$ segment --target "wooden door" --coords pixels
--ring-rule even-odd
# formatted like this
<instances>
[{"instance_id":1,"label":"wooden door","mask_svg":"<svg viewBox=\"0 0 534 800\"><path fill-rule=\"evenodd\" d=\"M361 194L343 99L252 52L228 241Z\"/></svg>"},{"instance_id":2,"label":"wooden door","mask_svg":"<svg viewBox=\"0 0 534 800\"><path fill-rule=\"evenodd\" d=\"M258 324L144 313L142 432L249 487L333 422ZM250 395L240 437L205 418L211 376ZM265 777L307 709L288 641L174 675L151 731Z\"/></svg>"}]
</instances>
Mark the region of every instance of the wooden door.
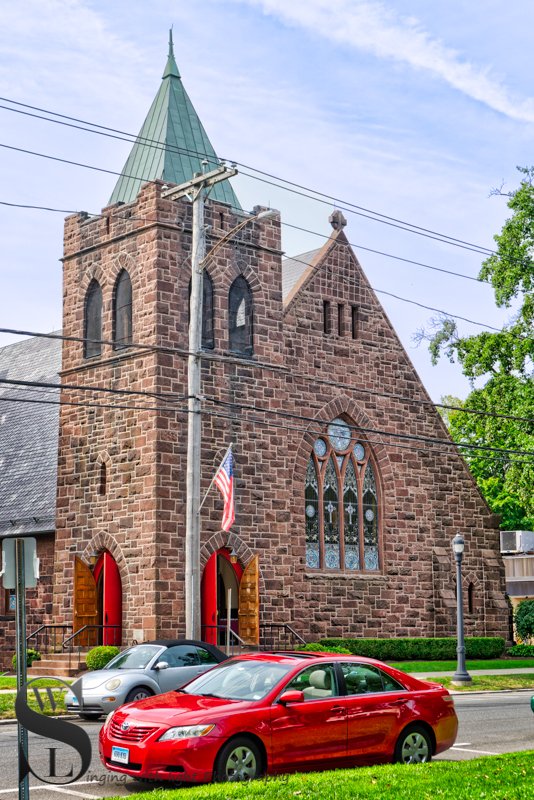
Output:
<instances>
[{"instance_id":1,"label":"wooden door","mask_svg":"<svg viewBox=\"0 0 534 800\"><path fill-rule=\"evenodd\" d=\"M257 646L259 645L259 558L256 554L244 570L239 589L239 635L247 644Z\"/></svg>"},{"instance_id":2,"label":"wooden door","mask_svg":"<svg viewBox=\"0 0 534 800\"><path fill-rule=\"evenodd\" d=\"M96 582L90 568L79 558L75 556L74 585L74 613L73 617L74 633L86 625L98 625L98 603ZM97 629L87 631L76 638L74 645L91 646L97 643Z\"/></svg>"}]
</instances>

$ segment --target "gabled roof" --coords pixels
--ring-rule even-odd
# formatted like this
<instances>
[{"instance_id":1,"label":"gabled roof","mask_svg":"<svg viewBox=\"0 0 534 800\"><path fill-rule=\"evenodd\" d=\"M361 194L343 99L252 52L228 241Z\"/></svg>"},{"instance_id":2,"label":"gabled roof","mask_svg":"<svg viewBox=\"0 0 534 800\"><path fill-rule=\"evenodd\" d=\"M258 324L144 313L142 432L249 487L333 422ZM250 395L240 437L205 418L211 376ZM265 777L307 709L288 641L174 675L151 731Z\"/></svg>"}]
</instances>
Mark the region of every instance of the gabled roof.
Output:
<instances>
[{"instance_id":1,"label":"gabled roof","mask_svg":"<svg viewBox=\"0 0 534 800\"><path fill-rule=\"evenodd\" d=\"M282 260L282 292L283 302L286 303L291 292L301 280L304 275L309 269L318 254L321 252L322 248L319 248L293 257L289 257Z\"/></svg>"},{"instance_id":2,"label":"gabled roof","mask_svg":"<svg viewBox=\"0 0 534 800\"><path fill-rule=\"evenodd\" d=\"M55 520L59 417L59 389L40 390L0 383L0 536L55 531ZM31 338L0 349L0 378L59 384L59 373L61 366L61 341L55 339ZM20 402L23 398L42 402Z\"/></svg>"},{"instance_id":3,"label":"gabled roof","mask_svg":"<svg viewBox=\"0 0 534 800\"><path fill-rule=\"evenodd\" d=\"M208 159L210 169L215 169L219 161L196 112L185 90L175 61L171 30L168 58L160 87L127 160L110 199L109 205L119 202L129 203L135 200L143 183L159 179L171 184L181 184L191 179L195 173L202 172L201 160ZM210 198L228 204L238 209L242 208L228 181L222 181L212 188Z\"/></svg>"}]
</instances>

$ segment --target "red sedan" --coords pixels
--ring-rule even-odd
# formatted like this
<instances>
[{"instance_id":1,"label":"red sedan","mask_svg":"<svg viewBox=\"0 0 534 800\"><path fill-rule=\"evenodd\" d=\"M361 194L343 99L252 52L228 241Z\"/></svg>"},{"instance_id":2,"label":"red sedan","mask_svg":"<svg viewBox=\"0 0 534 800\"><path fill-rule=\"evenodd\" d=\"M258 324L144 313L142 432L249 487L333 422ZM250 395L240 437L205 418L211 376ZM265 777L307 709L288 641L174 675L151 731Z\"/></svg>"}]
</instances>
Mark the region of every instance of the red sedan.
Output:
<instances>
[{"instance_id":1,"label":"red sedan","mask_svg":"<svg viewBox=\"0 0 534 800\"><path fill-rule=\"evenodd\" d=\"M100 756L107 769L139 778L191 782L201 782L251 779L267 774L392 761L407 763L427 762L435 755L454 745L458 724L452 697L441 685L418 680L375 660L345 655L300 653L278 654L256 653L229 659L178 690L122 706L108 716L100 734Z\"/></svg>"}]
</instances>

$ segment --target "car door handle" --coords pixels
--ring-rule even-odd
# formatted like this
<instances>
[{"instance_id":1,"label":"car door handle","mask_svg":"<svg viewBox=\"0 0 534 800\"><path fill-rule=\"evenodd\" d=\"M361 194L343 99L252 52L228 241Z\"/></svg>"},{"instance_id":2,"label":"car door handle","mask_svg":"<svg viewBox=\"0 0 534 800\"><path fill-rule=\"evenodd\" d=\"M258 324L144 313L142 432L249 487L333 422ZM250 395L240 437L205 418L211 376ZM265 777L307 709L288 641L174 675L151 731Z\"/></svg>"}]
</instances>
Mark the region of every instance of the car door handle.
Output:
<instances>
[{"instance_id":1,"label":"car door handle","mask_svg":"<svg viewBox=\"0 0 534 800\"><path fill-rule=\"evenodd\" d=\"M405 704L407 702L407 698L402 698L391 702L390 705L393 706L401 706Z\"/></svg>"},{"instance_id":2,"label":"car door handle","mask_svg":"<svg viewBox=\"0 0 534 800\"><path fill-rule=\"evenodd\" d=\"M330 711L335 714L340 714L345 713L345 708L342 706L334 706L330 708Z\"/></svg>"}]
</instances>

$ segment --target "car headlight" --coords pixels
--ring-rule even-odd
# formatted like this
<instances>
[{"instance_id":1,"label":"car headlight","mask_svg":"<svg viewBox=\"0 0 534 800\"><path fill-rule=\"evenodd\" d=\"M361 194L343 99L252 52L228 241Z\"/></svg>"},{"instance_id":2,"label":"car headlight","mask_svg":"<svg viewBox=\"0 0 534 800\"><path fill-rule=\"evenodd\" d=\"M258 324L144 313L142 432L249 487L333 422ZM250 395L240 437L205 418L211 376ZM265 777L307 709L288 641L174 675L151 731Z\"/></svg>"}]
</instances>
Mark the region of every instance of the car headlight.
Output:
<instances>
[{"instance_id":1,"label":"car headlight","mask_svg":"<svg viewBox=\"0 0 534 800\"><path fill-rule=\"evenodd\" d=\"M175 727L169 729L160 737L159 741L177 740L204 736L210 732L215 728L215 724L209 724L207 725L199 725Z\"/></svg>"},{"instance_id":2,"label":"car headlight","mask_svg":"<svg viewBox=\"0 0 534 800\"><path fill-rule=\"evenodd\" d=\"M114 713L114 711L111 711L107 716L104 723L103 730L106 730L109 725L111 719Z\"/></svg>"},{"instance_id":3,"label":"car headlight","mask_svg":"<svg viewBox=\"0 0 534 800\"><path fill-rule=\"evenodd\" d=\"M109 680L109 681L105 683L105 687L108 691L112 691L116 689L121 685L122 681L122 679L118 677L116 677Z\"/></svg>"}]
</instances>

